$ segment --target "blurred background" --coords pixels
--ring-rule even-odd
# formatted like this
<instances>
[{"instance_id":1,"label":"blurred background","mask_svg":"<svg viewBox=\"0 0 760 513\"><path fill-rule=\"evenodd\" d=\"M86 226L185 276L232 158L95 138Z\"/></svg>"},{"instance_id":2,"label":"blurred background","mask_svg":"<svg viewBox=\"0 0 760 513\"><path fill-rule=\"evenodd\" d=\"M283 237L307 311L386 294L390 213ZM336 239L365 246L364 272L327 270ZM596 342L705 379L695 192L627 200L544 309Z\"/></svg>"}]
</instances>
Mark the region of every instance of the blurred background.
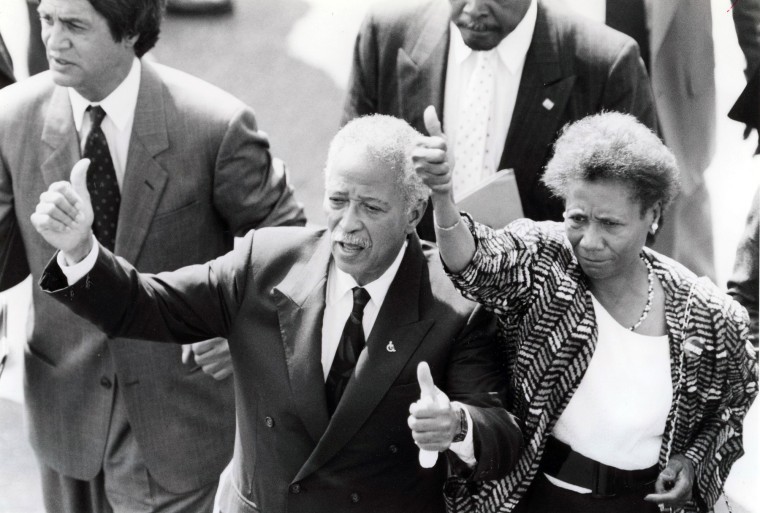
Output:
<instances>
[{"instance_id":1,"label":"blurred background","mask_svg":"<svg viewBox=\"0 0 760 513\"><path fill-rule=\"evenodd\" d=\"M337 130L349 71L354 37L370 0L234 0L232 11L211 15L168 13L153 56L159 61L202 78L234 94L254 108L260 128L269 134L273 153L287 162L298 199L304 204L310 223L325 224L322 212L322 169L329 141ZM727 119L726 114L744 87L743 64L727 0L712 0L718 100L718 152L705 177L712 197L718 285L724 287L733 265L737 243L754 193L760 183L760 157L751 157L757 145L757 135L743 141L743 125ZM8 335L12 350L0 382L0 513L43 513L36 464L27 440L23 414L22 363L25 328L32 285L30 279L0 296L9 306ZM745 424L745 456L735 466L725 488L734 513L760 513L760 420L756 403ZM725 504L718 504L715 511L726 511Z\"/></svg>"}]
</instances>

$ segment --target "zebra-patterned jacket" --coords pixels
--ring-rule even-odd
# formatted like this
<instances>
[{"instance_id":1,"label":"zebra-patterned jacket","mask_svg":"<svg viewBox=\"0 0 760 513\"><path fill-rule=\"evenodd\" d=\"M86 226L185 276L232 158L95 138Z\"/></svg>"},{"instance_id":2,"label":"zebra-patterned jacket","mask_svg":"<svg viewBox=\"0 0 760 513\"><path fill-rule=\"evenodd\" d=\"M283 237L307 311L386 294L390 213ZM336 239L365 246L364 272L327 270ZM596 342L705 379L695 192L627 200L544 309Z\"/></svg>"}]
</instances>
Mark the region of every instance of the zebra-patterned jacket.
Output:
<instances>
[{"instance_id":1,"label":"zebra-patterned jacket","mask_svg":"<svg viewBox=\"0 0 760 513\"><path fill-rule=\"evenodd\" d=\"M560 223L518 220L499 232L474 223L465 214L464 219L476 240L476 252L470 265L459 274L449 274L456 286L465 296L479 302L497 314L506 365L511 384L508 409L522 421L524 443L516 466L503 480L473 484L451 478L445 489L449 511L509 512L517 505L535 476L547 438L584 375L596 346L597 328L589 286ZM692 461L696 474L692 500L682 511L710 511L722 491L723 484L734 461L742 455L742 421L757 392L758 365L753 348L748 344L747 311L706 279L700 279L676 262L644 247L644 252L665 292L665 312L670 351L673 400L667 420L658 462L661 470L672 454L683 454Z\"/></svg>"}]
</instances>

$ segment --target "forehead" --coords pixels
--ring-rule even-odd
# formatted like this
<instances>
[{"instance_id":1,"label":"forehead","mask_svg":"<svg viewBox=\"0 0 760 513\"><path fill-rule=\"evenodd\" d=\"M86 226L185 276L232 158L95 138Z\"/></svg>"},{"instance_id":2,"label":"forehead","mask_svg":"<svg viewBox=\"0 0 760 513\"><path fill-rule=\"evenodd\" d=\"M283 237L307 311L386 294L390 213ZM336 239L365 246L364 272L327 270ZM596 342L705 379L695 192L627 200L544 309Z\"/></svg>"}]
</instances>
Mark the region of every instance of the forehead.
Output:
<instances>
[{"instance_id":1,"label":"forehead","mask_svg":"<svg viewBox=\"0 0 760 513\"><path fill-rule=\"evenodd\" d=\"M98 14L88 0L41 0L38 9L40 13L62 17L71 18L84 18L91 17Z\"/></svg>"},{"instance_id":2,"label":"forehead","mask_svg":"<svg viewBox=\"0 0 760 513\"><path fill-rule=\"evenodd\" d=\"M344 149L334 156L327 171L327 189L333 191L349 189L361 190L366 193L379 196L396 195L398 187L396 177L396 171L390 168L389 164L370 155L365 148L349 147Z\"/></svg>"},{"instance_id":3,"label":"forehead","mask_svg":"<svg viewBox=\"0 0 760 513\"><path fill-rule=\"evenodd\" d=\"M567 209L579 208L597 215L609 214L611 215L626 216L639 211L639 203L634 198L629 186L621 182L608 180L591 182L583 180L569 185L566 201Z\"/></svg>"}]
</instances>

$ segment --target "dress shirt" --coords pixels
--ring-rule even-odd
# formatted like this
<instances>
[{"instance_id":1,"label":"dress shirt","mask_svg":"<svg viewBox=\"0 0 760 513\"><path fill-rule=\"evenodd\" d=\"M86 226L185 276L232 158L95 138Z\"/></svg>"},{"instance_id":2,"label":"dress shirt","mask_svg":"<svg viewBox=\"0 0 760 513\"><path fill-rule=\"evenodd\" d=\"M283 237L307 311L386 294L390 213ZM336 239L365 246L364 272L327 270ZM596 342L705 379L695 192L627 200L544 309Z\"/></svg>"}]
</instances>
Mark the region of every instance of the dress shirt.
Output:
<instances>
[{"instance_id":1,"label":"dress shirt","mask_svg":"<svg viewBox=\"0 0 760 513\"><path fill-rule=\"evenodd\" d=\"M497 172L510 126L526 57L534 32L537 15L537 0L533 0L525 15L512 32L505 37L496 47L498 57L497 66L494 111L500 114L492 116L488 132L490 134L486 157L487 168ZM450 29L448 60L445 82L444 111L443 124L448 140L448 148L455 148L456 128L459 124L460 103L463 99L469 80L475 69L477 54L465 44L458 28L451 22Z\"/></svg>"},{"instance_id":2,"label":"dress shirt","mask_svg":"<svg viewBox=\"0 0 760 513\"><path fill-rule=\"evenodd\" d=\"M30 27L29 13L26 0L1 0L0 5L0 33L13 63L13 73L17 82L29 77L29 66L28 59Z\"/></svg>"},{"instance_id":3,"label":"dress shirt","mask_svg":"<svg viewBox=\"0 0 760 513\"><path fill-rule=\"evenodd\" d=\"M89 105L99 105L105 111L106 115L102 122L101 127L107 141L113 162L117 180L120 190L122 187L126 166L131 135L140 83L141 73L140 61L135 57L131 68L125 79L105 98L99 102L91 102L83 97L72 88L68 89L75 126L79 135L80 147L80 152L84 153L84 148L91 126L91 119L86 110Z\"/></svg>"},{"instance_id":4,"label":"dress shirt","mask_svg":"<svg viewBox=\"0 0 760 513\"><path fill-rule=\"evenodd\" d=\"M332 258L328 270L325 304L322 327L322 362L324 378L326 380L340 341L343 328L351 312L353 303L352 288L358 286L354 278L339 269ZM365 339L368 339L391 284L403 259L408 243L405 241L394 261L380 277L362 287L370 294L370 300L365 307L362 322ZM99 253L99 246L93 234L93 248L85 258L76 264L68 265L60 251L56 254L57 262L66 277L69 285L73 285L85 276L94 266ZM477 463L474 452L472 420L466 405L456 402L451 403L457 405L465 411L468 426L466 438L461 442L452 443L449 449L471 468Z\"/></svg>"}]
</instances>

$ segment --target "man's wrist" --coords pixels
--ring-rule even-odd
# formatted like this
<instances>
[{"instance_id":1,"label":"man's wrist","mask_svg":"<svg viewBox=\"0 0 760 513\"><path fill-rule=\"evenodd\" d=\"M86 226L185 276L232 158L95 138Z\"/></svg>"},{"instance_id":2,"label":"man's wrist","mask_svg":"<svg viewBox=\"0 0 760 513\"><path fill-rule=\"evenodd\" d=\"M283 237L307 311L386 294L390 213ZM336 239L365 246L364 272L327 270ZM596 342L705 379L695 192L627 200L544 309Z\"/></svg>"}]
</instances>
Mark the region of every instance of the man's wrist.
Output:
<instances>
[{"instance_id":1,"label":"man's wrist","mask_svg":"<svg viewBox=\"0 0 760 513\"><path fill-rule=\"evenodd\" d=\"M92 250L93 244L93 238L91 233L81 243L74 248L68 251L63 251L61 252L67 265L74 265L82 261L89 255Z\"/></svg>"},{"instance_id":2,"label":"man's wrist","mask_svg":"<svg viewBox=\"0 0 760 513\"><path fill-rule=\"evenodd\" d=\"M464 441L467 435L468 429L467 417L464 408L459 405L455 405L454 408L455 415L456 415L458 424L453 438L451 443L456 443Z\"/></svg>"}]
</instances>

